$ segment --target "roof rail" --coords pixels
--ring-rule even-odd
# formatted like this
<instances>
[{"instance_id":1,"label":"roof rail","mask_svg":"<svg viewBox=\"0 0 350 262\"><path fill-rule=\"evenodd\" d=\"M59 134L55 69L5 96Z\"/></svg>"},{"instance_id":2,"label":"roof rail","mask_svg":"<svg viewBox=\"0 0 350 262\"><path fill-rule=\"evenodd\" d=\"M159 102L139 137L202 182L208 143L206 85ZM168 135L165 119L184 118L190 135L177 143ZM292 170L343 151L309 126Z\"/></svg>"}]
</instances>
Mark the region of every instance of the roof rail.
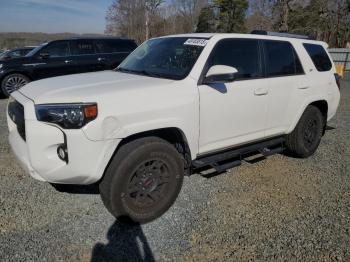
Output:
<instances>
[{"instance_id":1,"label":"roof rail","mask_svg":"<svg viewBox=\"0 0 350 262\"><path fill-rule=\"evenodd\" d=\"M295 38L302 39L315 40L311 37L306 35L293 34L282 32L276 32L261 30L253 30L251 33L251 34L262 35L274 36L283 37Z\"/></svg>"}]
</instances>

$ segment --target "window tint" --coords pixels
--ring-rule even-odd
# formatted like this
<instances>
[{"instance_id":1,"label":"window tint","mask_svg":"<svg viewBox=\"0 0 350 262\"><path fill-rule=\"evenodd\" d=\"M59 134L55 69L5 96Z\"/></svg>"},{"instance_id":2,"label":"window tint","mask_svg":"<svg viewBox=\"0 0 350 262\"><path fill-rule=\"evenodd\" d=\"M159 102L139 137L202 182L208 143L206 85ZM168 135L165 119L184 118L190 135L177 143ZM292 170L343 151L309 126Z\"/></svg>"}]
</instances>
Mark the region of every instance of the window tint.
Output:
<instances>
[{"instance_id":1,"label":"window tint","mask_svg":"<svg viewBox=\"0 0 350 262\"><path fill-rule=\"evenodd\" d=\"M264 41L265 45L266 60L267 70L267 76L272 77L291 75L299 74L303 73L303 69L299 59L293 47L289 42L281 41Z\"/></svg>"},{"instance_id":2,"label":"window tint","mask_svg":"<svg viewBox=\"0 0 350 262\"><path fill-rule=\"evenodd\" d=\"M94 45L92 40L76 40L72 42L72 54L75 55L82 55L95 54L95 52Z\"/></svg>"},{"instance_id":3,"label":"window tint","mask_svg":"<svg viewBox=\"0 0 350 262\"><path fill-rule=\"evenodd\" d=\"M226 39L220 41L216 46L213 51L209 59L209 67L216 65L224 65L234 67L238 70L236 77L237 80L254 78L262 76L260 62L259 49L259 45L257 40L245 39Z\"/></svg>"},{"instance_id":4,"label":"window tint","mask_svg":"<svg viewBox=\"0 0 350 262\"><path fill-rule=\"evenodd\" d=\"M46 53L51 57L64 57L69 55L69 46L67 41L60 41L58 42L54 42L49 44L40 51L40 53Z\"/></svg>"},{"instance_id":5,"label":"window tint","mask_svg":"<svg viewBox=\"0 0 350 262\"><path fill-rule=\"evenodd\" d=\"M14 50L16 51L9 52L8 57L13 58L17 58L22 56L21 51L19 50Z\"/></svg>"},{"instance_id":6,"label":"window tint","mask_svg":"<svg viewBox=\"0 0 350 262\"><path fill-rule=\"evenodd\" d=\"M132 41L124 40L122 40L104 39L106 40L97 40L95 41L97 54L98 53L109 53L126 52L130 52L134 50L137 46L135 45L137 44Z\"/></svg>"},{"instance_id":7,"label":"window tint","mask_svg":"<svg viewBox=\"0 0 350 262\"><path fill-rule=\"evenodd\" d=\"M304 44L304 46L306 50L310 56L317 70L322 72L331 70L332 66L332 64L325 50L321 45L309 44Z\"/></svg>"}]
</instances>

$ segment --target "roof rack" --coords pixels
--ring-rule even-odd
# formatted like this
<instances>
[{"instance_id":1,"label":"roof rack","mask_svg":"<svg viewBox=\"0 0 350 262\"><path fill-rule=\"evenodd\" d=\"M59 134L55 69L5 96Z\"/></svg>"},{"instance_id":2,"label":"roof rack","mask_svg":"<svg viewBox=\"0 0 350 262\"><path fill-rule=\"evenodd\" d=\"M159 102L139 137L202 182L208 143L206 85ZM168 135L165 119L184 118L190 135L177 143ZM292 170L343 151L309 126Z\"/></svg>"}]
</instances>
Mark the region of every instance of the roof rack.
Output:
<instances>
[{"instance_id":1,"label":"roof rack","mask_svg":"<svg viewBox=\"0 0 350 262\"><path fill-rule=\"evenodd\" d=\"M275 36L282 37L296 38L301 39L313 40L313 38L309 36L305 35L293 34L282 32L274 32L262 30L254 30L250 33L252 34L261 35Z\"/></svg>"}]
</instances>

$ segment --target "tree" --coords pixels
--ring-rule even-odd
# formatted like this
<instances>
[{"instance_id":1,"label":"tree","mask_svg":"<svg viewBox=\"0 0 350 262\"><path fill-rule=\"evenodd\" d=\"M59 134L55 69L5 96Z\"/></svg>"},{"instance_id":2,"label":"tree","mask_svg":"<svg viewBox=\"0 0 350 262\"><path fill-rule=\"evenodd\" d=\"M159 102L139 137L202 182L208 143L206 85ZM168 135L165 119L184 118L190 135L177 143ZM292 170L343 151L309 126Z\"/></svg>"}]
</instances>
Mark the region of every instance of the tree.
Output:
<instances>
[{"instance_id":1,"label":"tree","mask_svg":"<svg viewBox=\"0 0 350 262\"><path fill-rule=\"evenodd\" d=\"M196 32L200 33L207 32L215 32L216 30L216 20L213 8L212 6L203 7L199 15L198 22L196 30Z\"/></svg>"},{"instance_id":2,"label":"tree","mask_svg":"<svg viewBox=\"0 0 350 262\"><path fill-rule=\"evenodd\" d=\"M146 35L146 40L149 39L150 33L150 16L156 16L156 12L158 7L165 1L163 0L145 0L145 11Z\"/></svg>"},{"instance_id":3,"label":"tree","mask_svg":"<svg viewBox=\"0 0 350 262\"><path fill-rule=\"evenodd\" d=\"M178 19L177 20L177 27L178 25L180 31L185 32L194 32L196 29L197 24L199 15L202 8L208 5L208 0L172 0L172 4L175 9L176 13L175 15Z\"/></svg>"},{"instance_id":4,"label":"tree","mask_svg":"<svg viewBox=\"0 0 350 262\"><path fill-rule=\"evenodd\" d=\"M215 6L219 9L219 19L218 32L246 32L245 25L245 17L248 7L248 0L214 0L213 2Z\"/></svg>"},{"instance_id":5,"label":"tree","mask_svg":"<svg viewBox=\"0 0 350 262\"><path fill-rule=\"evenodd\" d=\"M248 33L255 29L260 30L272 30L273 25L273 21L272 8L274 5L274 1L270 0L251 0L250 3L249 9L251 9L249 13L251 14L246 17L246 28L248 29Z\"/></svg>"},{"instance_id":6,"label":"tree","mask_svg":"<svg viewBox=\"0 0 350 262\"><path fill-rule=\"evenodd\" d=\"M278 18L275 22L275 29L282 31L287 31L291 33L305 34L328 43L333 47L344 47L349 40L350 28L350 0L318 0L300 1L281 0L274 3L273 12ZM288 9L284 5L288 1Z\"/></svg>"},{"instance_id":7,"label":"tree","mask_svg":"<svg viewBox=\"0 0 350 262\"><path fill-rule=\"evenodd\" d=\"M114 1L107 11L106 20L107 23L106 28L106 33L108 34L131 38L135 39L139 44L151 36L155 35L152 30L154 28L152 24L157 23L161 20L160 16L157 12L158 8L162 4L163 0L114 0Z\"/></svg>"}]
</instances>

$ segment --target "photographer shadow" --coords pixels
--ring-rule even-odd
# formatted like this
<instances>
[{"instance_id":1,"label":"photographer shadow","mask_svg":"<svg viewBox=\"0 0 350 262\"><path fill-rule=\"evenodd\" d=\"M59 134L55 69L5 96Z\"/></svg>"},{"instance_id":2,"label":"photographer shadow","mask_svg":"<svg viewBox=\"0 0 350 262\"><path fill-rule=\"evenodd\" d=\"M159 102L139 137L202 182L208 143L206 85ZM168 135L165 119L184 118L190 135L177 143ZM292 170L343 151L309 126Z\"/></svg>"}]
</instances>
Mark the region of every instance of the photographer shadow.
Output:
<instances>
[{"instance_id":1,"label":"photographer shadow","mask_svg":"<svg viewBox=\"0 0 350 262\"><path fill-rule=\"evenodd\" d=\"M109 229L107 234L108 244L98 243L93 247L91 258L91 262L110 261L148 261L152 262L155 261L152 251L149 245L140 225L129 225L116 221Z\"/></svg>"}]
</instances>

